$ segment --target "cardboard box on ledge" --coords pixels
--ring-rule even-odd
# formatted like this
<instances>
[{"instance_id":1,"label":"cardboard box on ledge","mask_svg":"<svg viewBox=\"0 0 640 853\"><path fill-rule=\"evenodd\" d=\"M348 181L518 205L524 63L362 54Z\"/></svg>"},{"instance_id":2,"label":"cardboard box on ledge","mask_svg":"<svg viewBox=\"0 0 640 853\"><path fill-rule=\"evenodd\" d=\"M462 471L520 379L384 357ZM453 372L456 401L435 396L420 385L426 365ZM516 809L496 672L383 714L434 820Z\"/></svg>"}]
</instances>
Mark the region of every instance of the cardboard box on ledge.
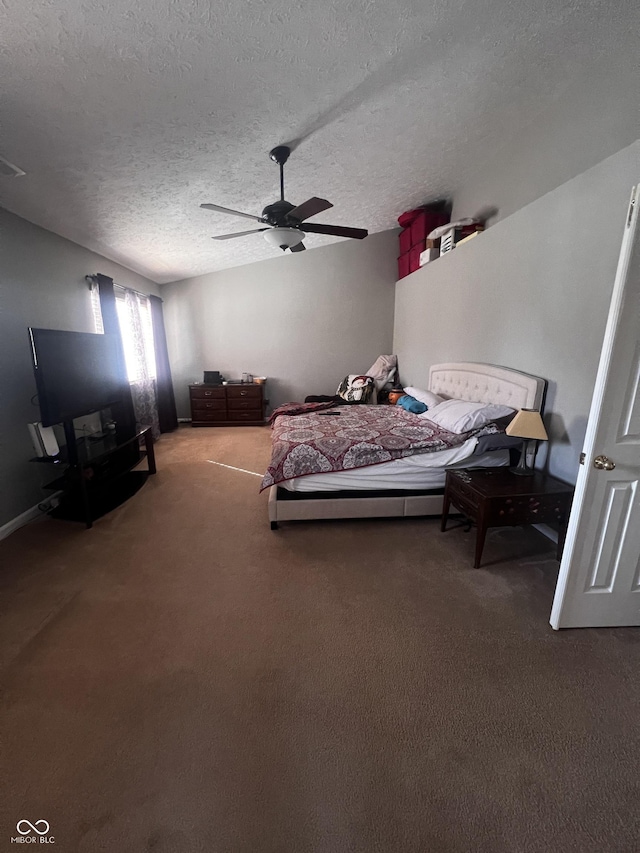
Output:
<instances>
[{"instance_id":1,"label":"cardboard box on ledge","mask_svg":"<svg viewBox=\"0 0 640 853\"><path fill-rule=\"evenodd\" d=\"M440 251L438 247L431 247L433 248L428 248L421 252L419 259L420 267L436 259L440 256Z\"/></svg>"}]
</instances>

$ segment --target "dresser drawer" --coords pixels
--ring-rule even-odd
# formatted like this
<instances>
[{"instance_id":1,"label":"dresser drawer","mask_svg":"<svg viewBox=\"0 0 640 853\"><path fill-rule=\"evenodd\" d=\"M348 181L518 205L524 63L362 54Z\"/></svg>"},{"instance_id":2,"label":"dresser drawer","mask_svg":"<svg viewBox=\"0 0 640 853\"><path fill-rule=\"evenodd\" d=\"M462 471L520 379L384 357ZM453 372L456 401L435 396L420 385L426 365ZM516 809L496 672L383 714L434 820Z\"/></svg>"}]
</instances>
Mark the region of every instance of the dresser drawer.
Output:
<instances>
[{"instance_id":1,"label":"dresser drawer","mask_svg":"<svg viewBox=\"0 0 640 853\"><path fill-rule=\"evenodd\" d=\"M450 486L450 490L451 495L459 496L474 505L478 505L479 499L477 491L470 485L457 475L454 475Z\"/></svg>"},{"instance_id":2,"label":"dresser drawer","mask_svg":"<svg viewBox=\"0 0 640 853\"><path fill-rule=\"evenodd\" d=\"M239 410L229 408L227 417L229 421L257 421L262 422L263 418L262 409Z\"/></svg>"},{"instance_id":3,"label":"dresser drawer","mask_svg":"<svg viewBox=\"0 0 640 853\"><path fill-rule=\"evenodd\" d=\"M566 495L549 495L521 496L499 498L495 498L490 501L490 507L488 515L488 523L497 525L504 524L516 525L520 524L562 522L568 509L568 501Z\"/></svg>"},{"instance_id":4,"label":"dresser drawer","mask_svg":"<svg viewBox=\"0 0 640 853\"><path fill-rule=\"evenodd\" d=\"M190 386L190 394L192 401L206 399L220 399L224 400L226 396L225 392L226 390L224 386Z\"/></svg>"},{"instance_id":5,"label":"dresser drawer","mask_svg":"<svg viewBox=\"0 0 640 853\"><path fill-rule=\"evenodd\" d=\"M227 421L228 417L226 408L219 410L208 409L204 410L199 409L192 412L192 422L212 422Z\"/></svg>"},{"instance_id":6,"label":"dresser drawer","mask_svg":"<svg viewBox=\"0 0 640 853\"><path fill-rule=\"evenodd\" d=\"M197 412L211 410L226 410L227 402L225 398L199 399L196 398L191 400L192 411Z\"/></svg>"},{"instance_id":7,"label":"dresser drawer","mask_svg":"<svg viewBox=\"0 0 640 853\"><path fill-rule=\"evenodd\" d=\"M245 399L249 398L255 401L254 405L258 405L258 401L262 399L262 387L259 385L246 384L244 385L234 385L226 386L227 397L231 405L231 401L237 399Z\"/></svg>"},{"instance_id":8,"label":"dresser drawer","mask_svg":"<svg viewBox=\"0 0 640 853\"><path fill-rule=\"evenodd\" d=\"M227 405L230 413L239 411L250 410L254 410L260 413L261 411L261 400L254 398L228 398Z\"/></svg>"},{"instance_id":9,"label":"dresser drawer","mask_svg":"<svg viewBox=\"0 0 640 853\"><path fill-rule=\"evenodd\" d=\"M475 519L478 509L477 504L466 495L462 495L458 492L450 493L450 499L452 504L465 515L469 518Z\"/></svg>"}]
</instances>

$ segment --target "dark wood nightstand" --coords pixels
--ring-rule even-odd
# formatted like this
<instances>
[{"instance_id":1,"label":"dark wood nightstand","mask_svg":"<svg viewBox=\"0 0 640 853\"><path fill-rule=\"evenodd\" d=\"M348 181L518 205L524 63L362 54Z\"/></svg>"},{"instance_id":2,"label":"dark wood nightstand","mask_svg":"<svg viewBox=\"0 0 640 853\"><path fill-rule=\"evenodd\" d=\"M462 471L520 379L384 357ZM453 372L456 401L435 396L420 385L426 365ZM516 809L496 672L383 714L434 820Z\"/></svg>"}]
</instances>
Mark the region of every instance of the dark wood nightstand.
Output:
<instances>
[{"instance_id":1,"label":"dark wood nightstand","mask_svg":"<svg viewBox=\"0 0 640 853\"><path fill-rule=\"evenodd\" d=\"M564 542L574 487L536 470L530 475L519 475L506 468L452 469L447 471L441 530L445 532L449 509L452 504L477 525L477 532L474 569L479 567L488 527L546 523L553 523L559 526L559 534L557 558L560 559Z\"/></svg>"}]
</instances>

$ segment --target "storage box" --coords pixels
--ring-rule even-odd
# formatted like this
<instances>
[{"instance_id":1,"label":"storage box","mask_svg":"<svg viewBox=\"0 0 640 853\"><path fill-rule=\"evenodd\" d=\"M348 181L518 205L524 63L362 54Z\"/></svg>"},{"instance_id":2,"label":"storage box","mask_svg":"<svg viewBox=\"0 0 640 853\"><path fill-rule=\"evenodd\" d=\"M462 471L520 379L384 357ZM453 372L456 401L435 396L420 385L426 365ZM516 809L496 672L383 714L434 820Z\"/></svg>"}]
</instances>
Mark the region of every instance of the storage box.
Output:
<instances>
[{"instance_id":1,"label":"storage box","mask_svg":"<svg viewBox=\"0 0 640 853\"><path fill-rule=\"evenodd\" d=\"M464 244L476 237L479 234L483 232L479 231L474 231L466 236L462 236L461 238L456 241L456 247L460 245Z\"/></svg>"},{"instance_id":2,"label":"storage box","mask_svg":"<svg viewBox=\"0 0 640 853\"><path fill-rule=\"evenodd\" d=\"M481 223L473 223L473 224L462 227L459 232L459 239L458 241L464 238L473 234L479 233L484 231L484 225Z\"/></svg>"},{"instance_id":3,"label":"storage box","mask_svg":"<svg viewBox=\"0 0 640 853\"><path fill-rule=\"evenodd\" d=\"M401 279L405 277L409 274L409 253L405 253L398 257L398 278Z\"/></svg>"},{"instance_id":4,"label":"storage box","mask_svg":"<svg viewBox=\"0 0 640 853\"><path fill-rule=\"evenodd\" d=\"M424 266L425 264L438 258L440 254L439 248L428 248L420 253L420 267Z\"/></svg>"},{"instance_id":5,"label":"storage box","mask_svg":"<svg viewBox=\"0 0 640 853\"><path fill-rule=\"evenodd\" d=\"M442 210L433 210L425 209L420 211L410 225L411 233L411 247L415 246L425 241L429 233L436 228L448 222L449 218L447 214Z\"/></svg>"},{"instance_id":6,"label":"storage box","mask_svg":"<svg viewBox=\"0 0 640 853\"><path fill-rule=\"evenodd\" d=\"M418 246L412 247L409 253L409 273L414 272L420 268L420 262L421 248Z\"/></svg>"},{"instance_id":7,"label":"storage box","mask_svg":"<svg viewBox=\"0 0 640 853\"><path fill-rule=\"evenodd\" d=\"M408 252L412 246L411 237L411 228L407 227L400 232L399 239L399 254L402 255Z\"/></svg>"},{"instance_id":8,"label":"storage box","mask_svg":"<svg viewBox=\"0 0 640 853\"><path fill-rule=\"evenodd\" d=\"M453 249L455 244L455 239L456 231L453 227L452 229L446 232L441 236L440 241L440 254L443 255L449 252Z\"/></svg>"}]
</instances>

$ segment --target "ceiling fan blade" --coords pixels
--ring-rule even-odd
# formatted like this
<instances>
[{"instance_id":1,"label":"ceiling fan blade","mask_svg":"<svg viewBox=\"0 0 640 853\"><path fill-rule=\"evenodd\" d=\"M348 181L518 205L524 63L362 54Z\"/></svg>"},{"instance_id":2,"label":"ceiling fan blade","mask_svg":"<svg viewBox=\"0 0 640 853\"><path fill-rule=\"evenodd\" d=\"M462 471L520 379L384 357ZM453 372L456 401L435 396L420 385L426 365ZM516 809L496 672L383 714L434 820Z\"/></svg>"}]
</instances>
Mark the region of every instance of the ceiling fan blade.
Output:
<instances>
[{"instance_id":1,"label":"ceiling fan blade","mask_svg":"<svg viewBox=\"0 0 640 853\"><path fill-rule=\"evenodd\" d=\"M357 239L363 239L368 235L368 231L365 229L354 228L313 223L304 224L304 231L308 233L313 233L347 237Z\"/></svg>"},{"instance_id":2,"label":"ceiling fan blade","mask_svg":"<svg viewBox=\"0 0 640 853\"><path fill-rule=\"evenodd\" d=\"M289 212L288 216L301 222L321 212L333 207L331 203L324 199L313 197L299 205Z\"/></svg>"},{"instance_id":3,"label":"ceiling fan blade","mask_svg":"<svg viewBox=\"0 0 640 853\"><path fill-rule=\"evenodd\" d=\"M212 239L217 240L226 240L247 235L249 234L258 233L268 230L267 228L263 228L259 229L253 229L246 231L222 235L217 235L212 237Z\"/></svg>"},{"instance_id":4,"label":"ceiling fan blade","mask_svg":"<svg viewBox=\"0 0 640 853\"><path fill-rule=\"evenodd\" d=\"M200 207L205 209L223 213L246 218L261 222L266 222L263 218L220 206L206 203L208 204L201 204Z\"/></svg>"},{"instance_id":5,"label":"ceiling fan blade","mask_svg":"<svg viewBox=\"0 0 640 853\"><path fill-rule=\"evenodd\" d=\"M306 248L302 242L289 248L292 253L295 252L300 252L305 250Z\"/></svg>"}]
</instances>

